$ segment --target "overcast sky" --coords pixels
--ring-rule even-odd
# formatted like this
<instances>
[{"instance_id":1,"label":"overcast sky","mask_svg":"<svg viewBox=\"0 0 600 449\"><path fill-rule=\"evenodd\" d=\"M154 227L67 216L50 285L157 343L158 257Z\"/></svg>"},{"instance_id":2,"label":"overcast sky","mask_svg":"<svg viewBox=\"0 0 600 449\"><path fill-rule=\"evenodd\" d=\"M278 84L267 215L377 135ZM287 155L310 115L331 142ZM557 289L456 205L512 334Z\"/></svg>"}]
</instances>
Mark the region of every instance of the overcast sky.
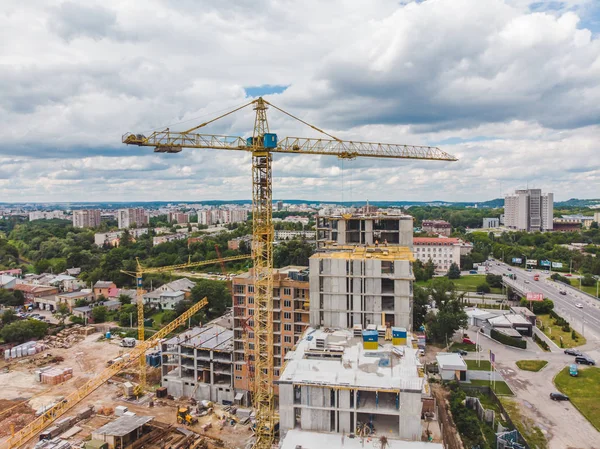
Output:
<instances>
[{"instance_id":1,"label":"overcast sky","mask_svg":"<svg viewBox=\"0 0 600 449\"><path fill-rule=\"evenodd\" d=\"M271 102L339 137L347 139L437 146L459 158L459 162L364 160L346 161L318 156L274 156L274 198L345 201L360 200L423 200L478 201L491 199L527 185L554 192L557 200L600 197L600 4L597 0L533 1L527 0L295 0L104 0L100 1L2 0L0 12L0 201L128 201L250 199L250 156L244 153L189 149L174 155L157 155L149 148L129 147L120 143L124 132L145 133L161 129L184 130L262 95ZM251 109L204 128L206 133L249 136L253 126ZM270 109L270 128L280 136L315 136L311 129Z\"/></svg>"}]
</instances>

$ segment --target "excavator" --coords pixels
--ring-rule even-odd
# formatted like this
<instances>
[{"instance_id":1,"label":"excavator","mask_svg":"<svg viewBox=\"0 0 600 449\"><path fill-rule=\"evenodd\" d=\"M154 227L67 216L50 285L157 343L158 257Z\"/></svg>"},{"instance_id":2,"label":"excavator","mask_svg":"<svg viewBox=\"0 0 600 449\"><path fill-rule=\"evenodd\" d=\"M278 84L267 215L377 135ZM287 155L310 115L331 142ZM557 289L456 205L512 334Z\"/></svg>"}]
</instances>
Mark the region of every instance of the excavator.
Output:
<instances>
[{"instance_id":1,"label":"excavator","mask_svg":"<svg viewBox=\"0 0 600 449\"><path fill-rule=\"evenodd\" d=\"M180 406L177 410L177 423L179 424L183 424L191 426L197 423L198 419L190 414L190 408L186 406Z\"/></svg>"}]
</instances>

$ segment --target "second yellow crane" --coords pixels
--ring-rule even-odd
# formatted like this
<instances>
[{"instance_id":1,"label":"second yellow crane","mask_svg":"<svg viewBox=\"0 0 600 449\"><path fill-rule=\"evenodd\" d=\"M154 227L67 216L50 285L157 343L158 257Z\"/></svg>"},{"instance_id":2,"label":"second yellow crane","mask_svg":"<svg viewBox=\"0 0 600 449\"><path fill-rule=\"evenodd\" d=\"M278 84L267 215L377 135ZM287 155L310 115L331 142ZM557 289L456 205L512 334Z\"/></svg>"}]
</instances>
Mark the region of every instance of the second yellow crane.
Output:
<instances>
[{"instance_id":1,"label":"second yellow crane","mask_svg":"<svg viewBox=\"0 0 600 449\"><path fill-rule=\"evenodd\" d=\"M162 273L169 272L196 267L247 259L251 256L247 255L241 255L230 257L193 262L168 266L156 267L144 267L136 257L136 272L121 270L121 272L127 274L136 278L136 282L137 292L136 296L138 321L138 340L142 342L145 338L144 311L144 305L143 296L145 292L143 288L143 275L153 273ZM139 357L139 383L142 388L146 388L146 362L145 357Z\"/></svg>"}]
</instances>

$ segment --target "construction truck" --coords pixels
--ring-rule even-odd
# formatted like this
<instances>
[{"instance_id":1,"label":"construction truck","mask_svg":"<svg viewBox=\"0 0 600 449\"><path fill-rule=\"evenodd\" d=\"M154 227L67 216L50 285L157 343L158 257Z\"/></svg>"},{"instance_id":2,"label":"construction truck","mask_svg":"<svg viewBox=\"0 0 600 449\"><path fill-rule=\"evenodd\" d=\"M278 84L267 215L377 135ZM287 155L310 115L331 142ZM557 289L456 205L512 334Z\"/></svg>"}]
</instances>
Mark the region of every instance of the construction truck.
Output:
<instances>
[{"instance_id":1,"label":"construction truck","mask_svg":"<svg viewBox=\"0 0 600 449\"><path fill-rule=\"evenodd\" d=\"M197 423L198 419L190 414L190 410L189 407L184 406L182 407L178 407L177 414L177 424L193 425Z\"/></svg>"},{"instance_id":2,"label":"construction truck","mask_svg":"<svg viewBox=\"0 0 600 449\"><path fill-rule=\"evenodd\" d=\"M131 337L126 337L121 340L121 346L124 347L131 347L131 348L135 347L136 343L136 339Z\"/></svg>"}]
</instances>

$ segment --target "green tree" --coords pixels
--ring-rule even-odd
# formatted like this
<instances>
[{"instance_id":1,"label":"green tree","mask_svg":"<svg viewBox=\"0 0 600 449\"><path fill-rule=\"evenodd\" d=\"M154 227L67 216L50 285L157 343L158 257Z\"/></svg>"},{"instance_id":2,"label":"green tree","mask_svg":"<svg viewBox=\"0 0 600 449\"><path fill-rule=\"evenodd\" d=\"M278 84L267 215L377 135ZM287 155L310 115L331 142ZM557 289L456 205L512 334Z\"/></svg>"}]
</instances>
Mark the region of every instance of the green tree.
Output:
<instances>
[{"instance_id":1,"label":"green tree","mask_svg":"<svg viewBox=\"0 0 600 449\"><path fill-rule=\"evenodd\" d=\"M85 299L81 298L75 301L75 307L85 307L85 306L89 305L89 301Z\"/></svg>"},{"instance_id":2,"label":"green tree","mask_svg":"<svg viewBox=\"0 0 600 449\"><path fill-rule=\"evenodd\" d=\"M429 312L425 318L428 334L433 341L442 342L449 340L458 329L466 327L467 323L467 316L461 303L461 298L457 296L453 282L445 278L434 278L430 287L429 292L438 309L438 313Z\"/></svg>"},{"instance_id":3,"label":"green tree","mask_svg":"<svg viewBox=\"0 0 600 449\"><path fill-rule=\"evenodd\" d=\"M33 339L38 339L42 338L46 335L48 327L48 323L35 320L24 320L22 321L17 321L4 326L0 332L0 336L4 341L9 342L21 343Z\"/></svg>"},{"instance_id":4,"label":"green tree","mask_svg":"<svg viewBox=\"0 0 600 449\"><path fill-rule=\"evenodd\" d=\"M290 265L307 266L309 258L315 251L314 245L304 240L295 239L289 241L283 242L277 245L274 250L274 263L275 267L279 268Z\"/></svg>"},{"instance_id":5,"label":"green tree","mask_svg":"<svg viewBox=\"0 0 600 449\"><path fill-rule=\"evenodd\" d=\"M10 309L7 309L3 312L1 320L2 320L2 324L5 325L9 324L15 321L17 321L18 318L14 309L8 308Z\"/></svg>"},{"instance_id":6,"label":"green tree","mask_svg":"<svg viewBox=\"0 0 600 449\"><path fill-rule=\"evenodd\" d=\"M94 323L101 323L105 322L107 317L108 311L107 307L103 306L99 306L92 308L91 315Z\"/></svg>"},{"instance_id":7,"label":"green tree","mask_svg":"<svg viewBox=\"0 0 600 449\"><path fill-rule=\"evenodd\" d=\"M206 280L204 279L197 282L193 289L192 287L191 296L193 303L200 301L204 297L208 297L208 304L206 314L208 319L219 317L225 312L226 308L231 306L231 295L224 281L220 281ZM178 310L178 315L180 314Z\"/></svg>"},{"instance_id":8,"label":"green tree","mask_svg":"<svg viewBox=\"0 0 600 449\"><path fill-rule=\"evenodd\" d=\"M485 282L480 284L479 283L476 288L477 293L481 293L485 294L490 293L491 289L489 285Z\"/></svg>"},{"instance_id":9,"label":"green tree","mask_svg":"<svg viewBox=\"0 0 600 449\"><path fill-rule=\"evenodd\" d=\"M7 306L22 306L24 303L24 299L23 292L18 290L12 291L4 289L0 289L0 304Z\"/></svg>"},{"instance_id":10,"label":"green tree","mask_svg":"<svg viewBox=\"0 0 600 449\"><path fill-rule=\"evenodd\" d=\"M64 324L66 318L70 315L70 311L68 306L64 303L59 303L56 308L55 314L58 320L60 325Z\"/></svg>"},{"instance_id":11,"label":"green tree","mask_svg":"<svg viewBox=\"0 0 600 449\"><path fill-rule=\"evenodd\" d=\"M425 318L428 309L427 306L429 303L429 296L427 290L415 284L413 287L413 329L419 329L425 322Z\"/></svg>"},{"instance_id":12,"label":"green tree","mask_svg":"<svg viewBox=\"0 0 600 449\"><path fill-rule=\"evenodd\" d=\"M581 282L582 286L595 286L596 282L595 278L590 274L588 273L581 278Z\"/></svg>"},{"instance_id":13,"label":"green tree","mask_svg":"<svg viewBox=\"0 0 600 449\"><path fill-rule=\"evenodd\" d=\"M502 288L502 275L487 274L486 277L486 283L492 288Z\"/></svg>"},{"instance_id":14,"label":"green tree","mask_svg":"<svg viewBox=\"0 0 600 449\"><path fill-rule=\"evenodd\" d=\"M136 326L137 324L137 306L132 304L126 304L121 307L118 317L119 325L123 327L129 327L131 323L131 325Z\"/></svg>"},{"instance_id":15,"label":"green tree","mask_svg":"<svg viewBox=\"0 0 600 449\"><path fill-rule=\"evenodd\" d=\"M452 263L447 273L448 280L449 279L459 279L461 276L461 272L459 267L456 263Z\"/></svg>"},{"instance_id":16,"label":"green tree","mask_svg":"<svg viewBox=\"0 0 600 449\"><path fill-rule=\"evenodd\" d=\"M120 294L118 298L118 299L122 306L123 305L131 304L132 300L131 297L125 294Z\"/></svg>"}]
</instances>

